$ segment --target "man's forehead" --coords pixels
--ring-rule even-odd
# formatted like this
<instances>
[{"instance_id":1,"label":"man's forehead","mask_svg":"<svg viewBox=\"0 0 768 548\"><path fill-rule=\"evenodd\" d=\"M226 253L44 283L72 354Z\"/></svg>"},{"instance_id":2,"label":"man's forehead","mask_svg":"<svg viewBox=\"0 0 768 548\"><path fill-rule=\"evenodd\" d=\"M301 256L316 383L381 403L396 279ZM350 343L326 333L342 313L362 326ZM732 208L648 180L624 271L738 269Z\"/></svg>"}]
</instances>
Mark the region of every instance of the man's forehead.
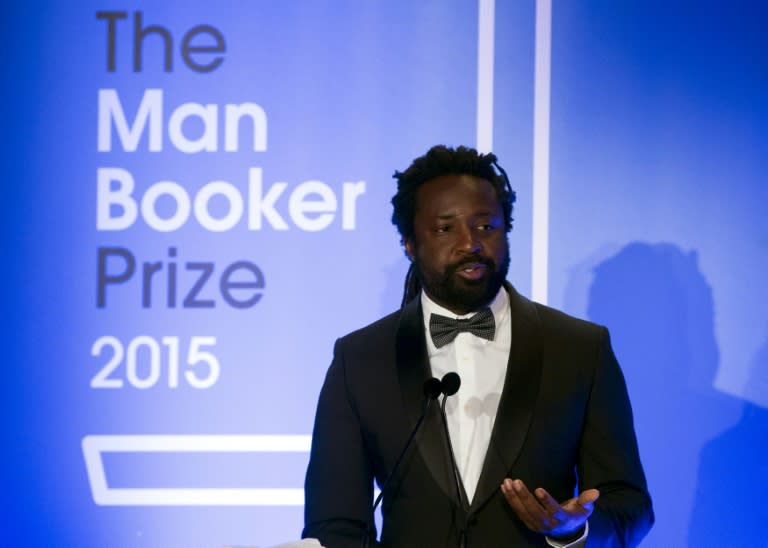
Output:
<instances>
[{"instance_id":1,"label":"man's forehead","mask_svg":"<svg viewBox=\"0 0 768 548\"><path fill-rule=\"evenodd\" d=\"M467 214L470 210L474 214L495 214L501 210L501 204L495 188L489 181L472 175L446 175L426 181L418 191L416 196L417 206L417 211L432 216L453 216L459 213Z\"/></svg>"}]
</instances>

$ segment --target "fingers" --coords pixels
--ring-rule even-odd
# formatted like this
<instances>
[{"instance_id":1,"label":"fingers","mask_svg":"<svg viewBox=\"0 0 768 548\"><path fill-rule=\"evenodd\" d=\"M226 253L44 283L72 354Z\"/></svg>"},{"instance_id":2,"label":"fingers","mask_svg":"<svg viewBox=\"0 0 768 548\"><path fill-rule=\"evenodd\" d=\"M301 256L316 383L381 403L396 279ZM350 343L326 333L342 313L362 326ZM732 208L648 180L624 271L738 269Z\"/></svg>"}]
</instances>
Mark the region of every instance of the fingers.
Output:
<instances>
[{"instance_id":1,"label":"fingers","mask_svg":"<svg viewBox=\"0 0 768 548\"><path fill-rule=\"evenodd\" d=\"M529 490L521 480L514 480L506 479L502 485L502 491L511 507L526 526L535 531L545 533L557 524L553 512L549 512ZM538 489L542 492L551 499L544 489ZM555 502L556 508L559 509L559 505Z\"/></svg>"},{"instance_id":2,"label":"fingers","mask_svg":"<svg viewBox=\"0 0 768 548\"><path fill-rule=\"evenodd\" d=\"M555 499L551 497L547 491L542 488L536 488L535 493L536 497L539 502L550 515L555 515L561 511L561 506Z\"/></svg>"},{"instance_id":3,"label":"fingers","mask_svg":"<svg viewBox=\"0 0 768 548\"><path fill-rule=\"evenodd\" d=\"M575 497L566 501L562 505L562 509L567 515L569 519L581 519L586 520L593 512L595 502L599 496L599 491L595 489L590 489L580 493L578 497Z\"/></svg>"},{"instance_id":4,"label":"fingers","mask_svg":"<svg viewBox=\"0 0 768 548\"><path fill-rule=\"evenodd\" d=\"M521 480L517 479L513 480L508 478L503 481L501 489L510 506L523 523L531 530L551 536L568 535L580 530L593 510L594 504L600 493L595 489L586 490L577 497L568 500L561 505L544 488L536 488L532 494Z\"/></svg>"},{"instance_id":5,"label":"fingers","mask_svg":"<svg viewBox=\"0 0 768 548\"><path fill-rule=\"evenodd\" d=\"M534 492L536 500L542 509L541 513L537 517L541 524L542 528L541 532L550 533L558 529L562 523L567 517L564 512L560 504L543 488L537 488Z\"/></svg>"},{"instance_id":6,"label":"fingers","mask_svg":"<svg viewBox=\"0 0 768 548\"><path fill-rule=\"evenodd\" d=\"M589 489L580 493L577 499L577 503L584 508L590 511L594 508L595 501L599 498L600 494L599 490L595 489Z\"/></svg>"}]
</instances>

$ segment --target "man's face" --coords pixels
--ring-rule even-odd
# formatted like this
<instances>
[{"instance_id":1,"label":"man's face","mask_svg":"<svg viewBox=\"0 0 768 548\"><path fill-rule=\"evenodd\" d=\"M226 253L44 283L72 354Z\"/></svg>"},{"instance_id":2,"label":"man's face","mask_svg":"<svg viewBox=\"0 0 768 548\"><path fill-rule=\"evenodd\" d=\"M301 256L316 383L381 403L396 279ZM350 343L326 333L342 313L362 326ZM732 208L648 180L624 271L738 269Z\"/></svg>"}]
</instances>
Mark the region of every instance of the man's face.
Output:
<instances>
[{"instance_id":1,"label":"man's face","mask_svg":"<svg viewBox=\"0 0 768 548\"><path fill-rule=\"evenodd\" d=\"M506 278L509 265L509 253L503 211L493 186L487 181L470 175L444 175L426 182L417 190L413 238L405 241L406 252L414 263L417 276L429 297L437 303L457 314L465 314L479 309L491 303Z\"/></svg>"}]
</instances>

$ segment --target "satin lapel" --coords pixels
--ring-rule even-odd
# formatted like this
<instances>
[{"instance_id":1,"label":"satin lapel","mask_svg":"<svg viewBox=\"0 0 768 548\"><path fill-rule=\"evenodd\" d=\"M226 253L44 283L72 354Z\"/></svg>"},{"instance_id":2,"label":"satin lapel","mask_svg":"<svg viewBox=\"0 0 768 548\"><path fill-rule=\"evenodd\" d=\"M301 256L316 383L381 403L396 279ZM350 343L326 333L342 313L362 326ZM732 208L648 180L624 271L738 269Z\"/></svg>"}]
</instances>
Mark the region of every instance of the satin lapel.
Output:
<instances>
[{"instance_id":1,"label":"satin lapel","mask_svg":"<svg viewBox=\"0 0 768 548\"><path fill-rule=\"evenodd\" d=\"M471 508L471 512L477 511L499 488L502 482L518 457L530 425L535 405L539 392L542 363L541 333L538 315L532 302L520 296L509 284L507 288L510 297L512 338L505 382L486 457Z\"/></svg>"},{"instance_id":2,"label":"satin lapel","mask_svg":"<svg viewBox=\"0 0 768 548\"><path fill-rule=\"evenodd\" d=\"M403 310L398 328L396 343L397 371L402 399L409 419L409 430L414 427L422 412L424 401L423 384L431 375L425 337L420 300L417 296ZM432 475L435 481L450 499L456 501L455 491L447 446L445 442L439 410L438 401L435 401L416 439L418 449L426 466Z\"/></svg>"}]
</instances>

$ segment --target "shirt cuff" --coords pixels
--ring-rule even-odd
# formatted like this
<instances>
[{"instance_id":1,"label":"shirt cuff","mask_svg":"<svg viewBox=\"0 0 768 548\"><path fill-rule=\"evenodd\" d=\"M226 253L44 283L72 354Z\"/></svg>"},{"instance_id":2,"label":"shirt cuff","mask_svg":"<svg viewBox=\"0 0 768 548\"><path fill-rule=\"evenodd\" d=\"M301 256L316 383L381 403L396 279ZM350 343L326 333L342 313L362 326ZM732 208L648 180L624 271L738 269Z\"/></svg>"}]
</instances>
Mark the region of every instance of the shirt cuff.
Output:
<instances>
[{"instance_id":1,"label":"shirt cuff","mask_svg":"<svg viewBox=\"0 0 768 548\"><path fill-rule=\"evenodd\" d=\"M578 548L584 546L586 542L587 536L589 531L588 522L585 522L584 533L577 539L568 543L563 543L549 537L545 537L546 542L551 546L555 548Z\"/></svg>"}]
</instances>

